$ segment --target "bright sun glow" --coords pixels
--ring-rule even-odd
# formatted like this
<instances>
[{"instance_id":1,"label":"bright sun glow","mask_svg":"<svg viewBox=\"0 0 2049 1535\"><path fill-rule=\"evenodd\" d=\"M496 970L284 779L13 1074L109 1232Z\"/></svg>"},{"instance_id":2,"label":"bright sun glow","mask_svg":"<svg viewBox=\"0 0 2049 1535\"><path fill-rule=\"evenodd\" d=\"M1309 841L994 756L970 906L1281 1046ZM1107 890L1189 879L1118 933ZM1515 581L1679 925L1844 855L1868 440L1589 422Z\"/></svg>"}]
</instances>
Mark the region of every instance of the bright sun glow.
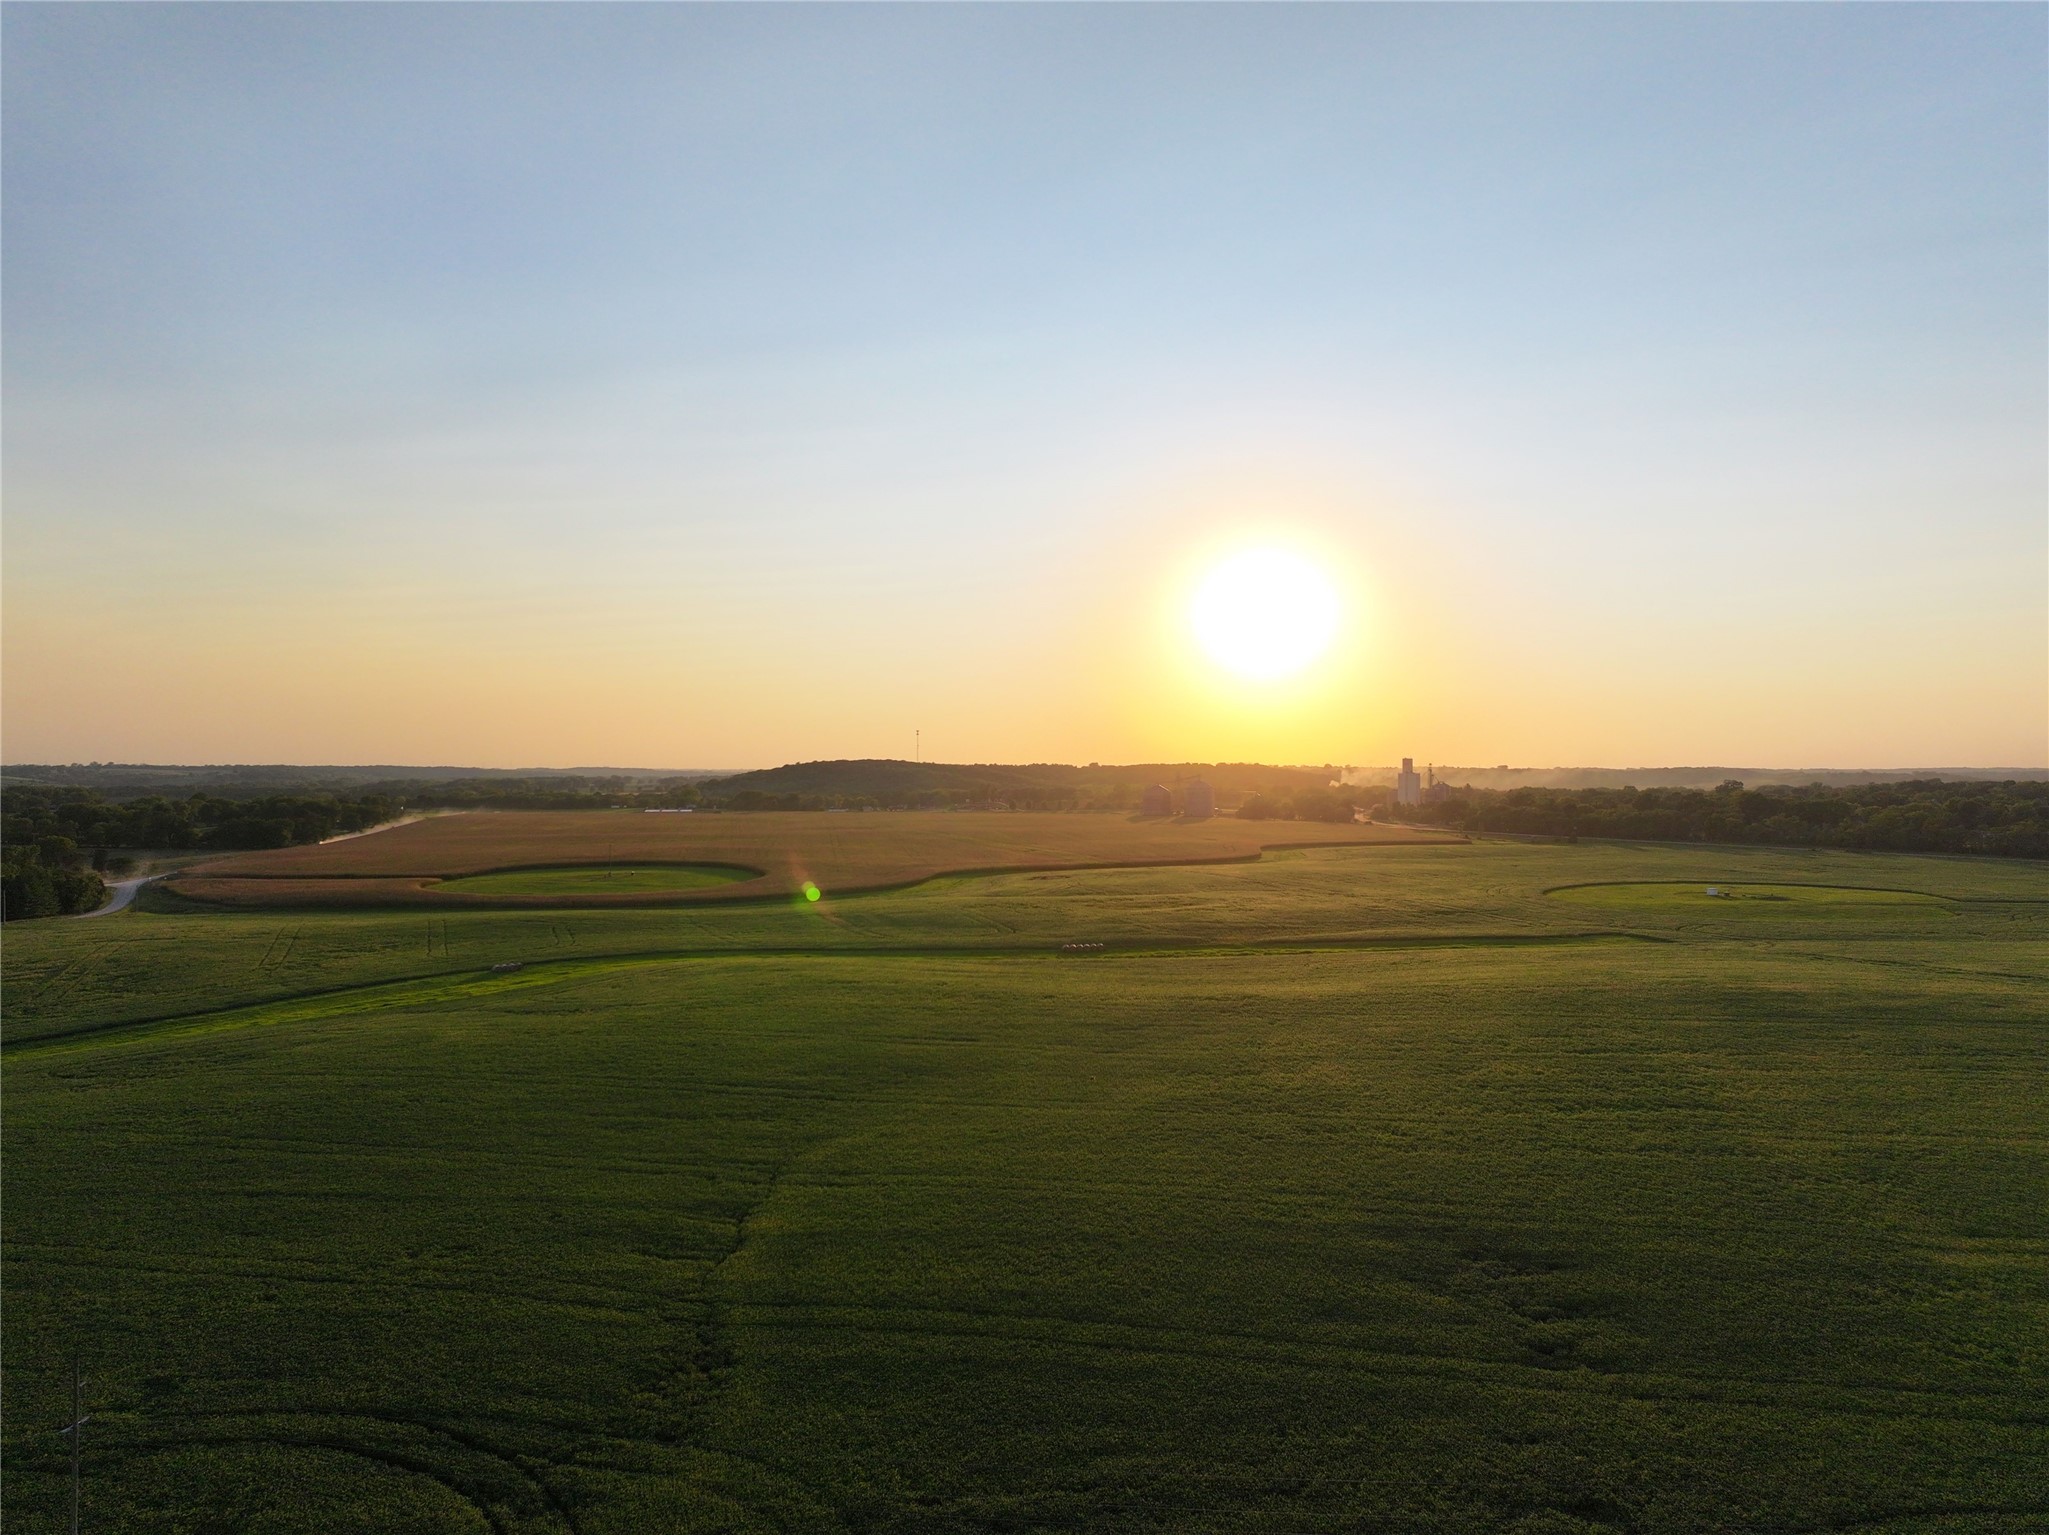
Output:
<instances>
[{"instance_id":1,"label":"bright sun glow","mask_svg":"<svg viewBox=\"0 0 2049 1535\"><path fill-rule=\"evenodd\" d=\"M1279 679L1299 671L1323 653L1337 632L1341 608L1335 586L1321 570L1303 556L1283 549L1255 548L1233 554L1212 568L1197 587L1190 608L1191 623L1201 647L1218 663L1242 677L1257 680Z\"/></svg>"}]
</instances>

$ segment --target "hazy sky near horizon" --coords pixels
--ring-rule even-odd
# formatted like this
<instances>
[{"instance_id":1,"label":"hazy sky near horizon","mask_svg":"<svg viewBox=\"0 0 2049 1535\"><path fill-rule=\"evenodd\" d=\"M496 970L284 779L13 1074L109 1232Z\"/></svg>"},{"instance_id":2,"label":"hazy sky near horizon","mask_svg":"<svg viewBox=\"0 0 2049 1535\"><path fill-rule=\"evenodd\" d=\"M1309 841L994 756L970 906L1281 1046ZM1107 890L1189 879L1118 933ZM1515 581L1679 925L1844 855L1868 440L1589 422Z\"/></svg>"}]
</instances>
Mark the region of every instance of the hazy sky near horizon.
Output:
<instances>
[{"instance_id":1,"label":"hazy sky near horizon","mask_svg":"<svg viewBox=\"0 0 2049 1535\"><path fill-rule=\"evenodd\" d=\"M5 6L5 759L715 766L912 752L946 760L1260 760L1897 766L2049 764L2049 18L2042 5L1276 6L46 5ZM1327 661L1279 687L1225 681L1191 643L1182 614L1206 559L1266 539L1311 552L1346 594L1346 626Z\"/></svg>"}]
</instances>

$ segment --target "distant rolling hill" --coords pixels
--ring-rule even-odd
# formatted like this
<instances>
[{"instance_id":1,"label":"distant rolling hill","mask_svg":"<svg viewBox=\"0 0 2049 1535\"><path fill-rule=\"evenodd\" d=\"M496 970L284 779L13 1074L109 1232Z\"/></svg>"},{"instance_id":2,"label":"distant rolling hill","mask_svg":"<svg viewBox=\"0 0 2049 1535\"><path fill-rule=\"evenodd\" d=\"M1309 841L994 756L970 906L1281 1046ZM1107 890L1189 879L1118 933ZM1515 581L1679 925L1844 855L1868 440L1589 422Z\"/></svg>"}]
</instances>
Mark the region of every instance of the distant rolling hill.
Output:
<instances>
[{"instance_id":1,"label":"distant rolling hill","mask_svg":"<svg viewBox=\"0 0 2049 1535\"><path fill-rule=\"evenodd\" d=\"M706 780L701 786L707 794L724 795L753 790L766 794L855 795L888 798L925 794L1029 797L1045 793L1097 794L1123 788L1202 777L1222 794L1325 787L1345 770L1338 766L1294 767L1244 763L1216 764L1191 762L1115 765L919 763L894 759L851 759L800 763Z\"/></svg>"}]
</instances>

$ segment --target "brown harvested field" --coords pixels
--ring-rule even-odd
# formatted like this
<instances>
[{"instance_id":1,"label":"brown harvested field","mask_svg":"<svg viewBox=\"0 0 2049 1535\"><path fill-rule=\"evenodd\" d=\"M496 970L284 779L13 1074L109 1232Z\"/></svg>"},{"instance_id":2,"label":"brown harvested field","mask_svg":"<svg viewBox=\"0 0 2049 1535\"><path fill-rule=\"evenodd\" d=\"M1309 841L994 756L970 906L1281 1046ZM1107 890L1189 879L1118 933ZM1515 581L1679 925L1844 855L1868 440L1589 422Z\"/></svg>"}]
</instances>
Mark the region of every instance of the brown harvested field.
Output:
<instances>
[{"instance_id":1,"label":"brown harvested field","mask_svg":"<svg viewBox=\"0 0 2049 1535\"><path fill-rule=\"evenodd\" d=\"M168 881L170 890L193 899L239 907L433 905L446 907L641 906L786 896L810 880L831 894L894 886L954 872L1152 864L1252 858L1264 848L1320 844L1421 844L1460 839L1397 827L1224 819L1190 822L1072 813L802 813L654 814L633 811L482 812L432 818L324 845L224 856ZM494 870L650 863L742 865L761 875L688 893L514 895L440 889L435 881Z\"/></svg>"}]
</instances>

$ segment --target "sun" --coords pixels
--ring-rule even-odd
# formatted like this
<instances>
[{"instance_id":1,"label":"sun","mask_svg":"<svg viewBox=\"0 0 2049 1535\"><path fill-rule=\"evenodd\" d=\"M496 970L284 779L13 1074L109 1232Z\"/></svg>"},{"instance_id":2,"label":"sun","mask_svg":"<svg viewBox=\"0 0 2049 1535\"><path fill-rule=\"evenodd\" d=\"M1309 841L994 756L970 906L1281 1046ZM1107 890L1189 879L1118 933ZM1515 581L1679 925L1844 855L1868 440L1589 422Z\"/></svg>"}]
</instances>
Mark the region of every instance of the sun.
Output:
<instances>
[{"instance_id":1,"label":"sun","mask_svg":"<svg viewBox=\"0 0 2049 1535\"><path fill-rule=\"evenodd\" d=\"M1339 627L1341 608L1337 589L1322 569L1298 553L1280 548L1251 548L1232 554L1211 568L1195 589L1188 616L1201 649L1224 668L1248 680L1274 680L1293 675L1318 658L1329 646Z\"/></svg>"}]
</instances>

